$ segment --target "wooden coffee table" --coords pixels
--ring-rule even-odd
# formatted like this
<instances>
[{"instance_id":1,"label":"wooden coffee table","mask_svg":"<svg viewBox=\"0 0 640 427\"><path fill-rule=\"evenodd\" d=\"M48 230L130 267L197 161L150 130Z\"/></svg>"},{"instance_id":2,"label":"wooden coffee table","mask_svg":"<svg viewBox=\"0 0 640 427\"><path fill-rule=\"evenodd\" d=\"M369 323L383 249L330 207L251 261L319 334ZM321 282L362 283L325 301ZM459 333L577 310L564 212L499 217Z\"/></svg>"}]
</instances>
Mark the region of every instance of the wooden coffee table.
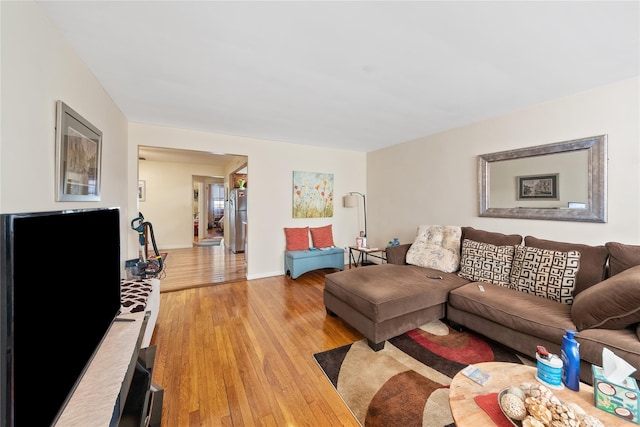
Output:
<instances>
[{"instance_id":1,"label":"wooden coffee table","mask_svg":"<svg viewBox=\"0 0 640 427\"><path fill-rule=\"evenodd\" d=\"M536 383L536 367L504 362L484 362L473 365L491 375L491 379L483 386L476 383L459 372L454 377L450 385L450 392L449 397L450 407L456 426L460 427L469 426L477 427L490 426L495 426L495 424L482 408L477 405L474 400L475 396L498 392L504 388L512 385L516 386L523 382ZM572 402L577 404L586 412L596 417L607 427L631 427L632 423L594 407L593 388L585 383L580 383L580 390L576 392L565 387L563 390L552 390L555 396L565 402Z\"/></svg>"}]
</instances>

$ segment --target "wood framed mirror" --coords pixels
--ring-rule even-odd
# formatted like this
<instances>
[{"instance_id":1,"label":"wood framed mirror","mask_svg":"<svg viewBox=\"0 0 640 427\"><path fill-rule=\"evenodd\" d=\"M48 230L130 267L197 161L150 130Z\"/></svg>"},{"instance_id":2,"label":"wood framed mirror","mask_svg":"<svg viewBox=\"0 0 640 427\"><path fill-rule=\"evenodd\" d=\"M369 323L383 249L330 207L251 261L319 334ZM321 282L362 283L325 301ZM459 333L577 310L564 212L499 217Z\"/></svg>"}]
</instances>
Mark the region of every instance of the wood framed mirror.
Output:
<instances>
[{"instance_id":1,"label":"wood framed mirror","mask_svg":"<svg viewBox=\"0 0 640 427\"><path fill-rule=\"evenodd\" d=\"M478 173L480 212L480 217L491 217L593 222L607 223L607 135L601 135L592 137L493 153L478 156Z\"/></svg>"}]
</instances>

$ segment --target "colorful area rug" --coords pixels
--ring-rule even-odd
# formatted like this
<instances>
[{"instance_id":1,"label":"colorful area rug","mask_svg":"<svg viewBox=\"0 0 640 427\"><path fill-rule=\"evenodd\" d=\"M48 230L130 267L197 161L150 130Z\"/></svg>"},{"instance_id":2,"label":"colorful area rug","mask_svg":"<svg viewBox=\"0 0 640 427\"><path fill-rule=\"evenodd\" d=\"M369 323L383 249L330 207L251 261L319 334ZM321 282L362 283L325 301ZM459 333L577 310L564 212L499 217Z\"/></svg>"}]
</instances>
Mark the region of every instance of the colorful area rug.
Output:
<instances>
[{"instance_id":1,"label":"colorful area rug","mask_svg":"<svg viewBox=\"0 0 640 427\"><path fill-rule=\"evenodd\" d=\"M457 332L441 321L435 321L387 341L383 350L374 353L365 340L316 354L315 359L360 424L365 427L382 426L431 426L435 427L454 426L448 400L450 382L453 376L467 365L481 362L494 361L534 364L532 360L472 332Z\"/></svg>"}]
</instances>

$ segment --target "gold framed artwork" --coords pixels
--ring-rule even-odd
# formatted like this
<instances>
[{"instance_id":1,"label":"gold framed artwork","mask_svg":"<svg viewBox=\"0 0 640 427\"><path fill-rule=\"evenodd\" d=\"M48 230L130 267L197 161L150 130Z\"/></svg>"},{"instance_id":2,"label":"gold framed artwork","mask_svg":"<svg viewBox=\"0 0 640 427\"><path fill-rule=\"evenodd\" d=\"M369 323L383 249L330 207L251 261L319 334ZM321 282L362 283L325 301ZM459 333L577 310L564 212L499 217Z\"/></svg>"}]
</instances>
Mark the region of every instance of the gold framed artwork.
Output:
<instances>
[{"instance_id":1,"label":"gold framed artwork","mask_svg":"<svg viewBox=\"0 0 640 427\"><path fill-rule=\"evenodd\" d=\"M57 201L100 201L101 157L102 132L62 101L57 101L56 108L56 167Z\"/></svg>"},{"instance_id":2,"label":"gold framed artwork","mask_svg":"<svg viewBox=\"0 0 640 427\"><path fill-rule=\"evenodd\" d=\"M333 217L334 179L333 174L328 173L293 171L293 184L292 188L293 192L292 214L293 218L314 218Z\"/></svg>"}]
</instances>

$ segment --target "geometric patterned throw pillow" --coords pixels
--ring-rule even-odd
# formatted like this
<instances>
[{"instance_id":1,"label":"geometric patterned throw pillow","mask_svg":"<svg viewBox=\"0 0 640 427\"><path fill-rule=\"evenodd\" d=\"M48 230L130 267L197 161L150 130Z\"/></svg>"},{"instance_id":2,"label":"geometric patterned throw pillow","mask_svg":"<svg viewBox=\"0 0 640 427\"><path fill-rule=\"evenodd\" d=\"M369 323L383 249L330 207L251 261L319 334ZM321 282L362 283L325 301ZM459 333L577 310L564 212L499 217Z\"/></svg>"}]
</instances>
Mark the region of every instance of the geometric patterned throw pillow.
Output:
<instances>
[{"instance_id":1,"label":"geometric patterned throw pillow","mask_svg":"<svg viewBox=\"0 0 640 427\"><path fill-rule=\"evenodd\" d=\"M516 245L510 280L510 288L570 305L573 303L573 293L580 264L580 252L576 251L563 252Z\"/></svg>"},{"instance_id":2,"label":"geometric patterned throw pillow","mask_svg":"<svg viewBox=\"0 0 640 427\"><path fill-rule=\"evenodd\" d=\"M509 286L514 254L514 246L498 246L487 243L464 239L462 245L459 276L472 281L479 281L502 286Z\"/></svg>"}]
</instances>

